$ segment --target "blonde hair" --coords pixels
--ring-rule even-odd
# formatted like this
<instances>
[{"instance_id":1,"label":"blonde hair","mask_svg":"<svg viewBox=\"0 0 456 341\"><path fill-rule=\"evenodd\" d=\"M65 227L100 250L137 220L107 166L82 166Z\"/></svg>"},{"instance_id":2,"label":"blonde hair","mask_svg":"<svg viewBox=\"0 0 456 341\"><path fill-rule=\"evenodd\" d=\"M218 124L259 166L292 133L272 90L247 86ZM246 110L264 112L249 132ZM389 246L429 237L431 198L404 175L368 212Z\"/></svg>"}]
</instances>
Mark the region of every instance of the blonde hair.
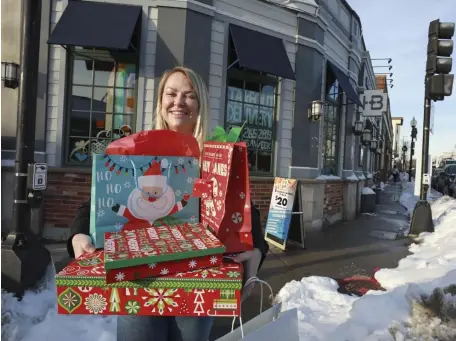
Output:
<instances>
[{"instance_id":1,"label":"blonde hair","mask_svg":"<svg viewBox=\"0 0 456 341\"><path fill-rule=\"evenodd\" d=\"M167 123L161 113L162 105L162 98L166 82L171 75L177 72L183 73L190 81L198 100L198 116L196 124L193 130L193 135L198 142L201 150L202 150L206 132L207 121L209 112L209 97L207 88L202 78L194 71L188 68L179 66L167 71L163 74L159 83L157 98L157 103L155 113L154 124L153 122L154 129L169 129Z\"/></svg>"}]
</instances>

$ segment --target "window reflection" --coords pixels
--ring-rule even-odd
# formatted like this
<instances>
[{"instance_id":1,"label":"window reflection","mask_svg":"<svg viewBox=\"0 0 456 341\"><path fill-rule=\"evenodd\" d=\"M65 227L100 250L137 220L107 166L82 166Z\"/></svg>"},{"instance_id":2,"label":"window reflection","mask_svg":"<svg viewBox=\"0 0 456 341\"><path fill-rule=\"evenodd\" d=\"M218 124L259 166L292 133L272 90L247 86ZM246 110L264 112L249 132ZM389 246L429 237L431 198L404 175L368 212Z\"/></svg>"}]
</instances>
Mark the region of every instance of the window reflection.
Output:
<instances>
[{"instance_id":1,"label":"window reflection","mask_svg":"<svg viewBox=\"0 0 456 341\"><path fill-rule=\"evenodd\" d=\"M325 113L323 117L324 121L323 136L324 140L323 145L323 166L322 173L328 175L337 175L337 162L338 148L339 144L338 141L341 104L341 92L338 80L335 77L330 68L327 68L327 72L326 87L327 91L326 96L326 104Z\"/></svg>"},{"instance_id":2,"label":"window reflection","mask_svg":"<svg viewBox=\"0 0 456 341\"><path fill-rule=\"evenodd\" d=\"M240 140L246 142L248 147L248 155L250 170L254 172L271 172L273 164L272 156L273 150L273 127L275 107L275 87L270 85L265 85L258 83L233 79L228 79L226 110L226 121L225 125L228 130L234 125L240 126L245 124Z\"/></svg>"},{"instance_id":3,"label":"window reflection","mask_svg":"<svg viewBox=\"0 0 456 341\"><path fill-rule=\"evenodd\" d=\"M72 77L71 95L68 102L68 125L69 139L68 150L69 162L73 164L81 164L90 163L90 156L92 152L103 153L107 144L113 140L131 133L134 125L136 106L136 65L131 63L119 63L115 61L105 61L93 60L85 56L70 54Z\"/></svg>"}]
</instances>

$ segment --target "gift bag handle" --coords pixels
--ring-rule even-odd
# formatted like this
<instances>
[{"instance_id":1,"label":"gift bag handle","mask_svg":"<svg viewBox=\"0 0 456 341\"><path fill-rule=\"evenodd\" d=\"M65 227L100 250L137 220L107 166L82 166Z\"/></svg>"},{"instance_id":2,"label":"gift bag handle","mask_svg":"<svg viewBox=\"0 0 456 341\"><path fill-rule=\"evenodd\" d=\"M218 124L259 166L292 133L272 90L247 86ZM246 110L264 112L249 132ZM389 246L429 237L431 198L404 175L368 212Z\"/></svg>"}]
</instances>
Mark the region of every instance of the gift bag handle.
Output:
<instances>
[{"instance_id":1,"label":"gift bag handle","mask_svg":"<svg viewBox=\"0 0 456 341\"><path fill-rule=\"evenodd\" d=\"M260 307L260 315L263 311L263 284L264 284L269 288L270 292L270 297L271 299L274 295L273 296L273 291L270 285L265 281L261 280L257 277L256 276L254 277L250 277L246 282L244 285L244 289L245 288L250 284L256 282L260 283L261 296ZM244 338L243 324L242 321L242 301L240 304L240 313L239 317L240 323L241 337ZM233 333L236 319L236 317L233 318L231 333L232 331ZM273 316L273 321L275 321L275 316Z\"/></svg>"}]
</instances>

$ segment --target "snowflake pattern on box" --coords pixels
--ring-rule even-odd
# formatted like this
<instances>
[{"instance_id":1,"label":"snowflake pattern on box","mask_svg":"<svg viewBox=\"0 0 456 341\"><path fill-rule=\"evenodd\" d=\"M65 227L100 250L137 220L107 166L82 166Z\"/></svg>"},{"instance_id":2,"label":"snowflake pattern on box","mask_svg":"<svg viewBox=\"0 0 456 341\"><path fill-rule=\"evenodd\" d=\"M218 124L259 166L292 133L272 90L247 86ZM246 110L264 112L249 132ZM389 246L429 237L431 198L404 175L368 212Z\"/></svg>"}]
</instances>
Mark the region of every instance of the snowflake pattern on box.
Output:
<instances>
[{"instance_id":1,"label":"snowflake pattern on box","mask_svg":"<svg viewBox=\"0 0 456 341\"><path fill-rule=\"evenodd\" d=\"M87 254L74 261L56 275L58 314L109 315L138 315L161 316L238 316L240 312L240 302L242 283L242 264L225 263L218 267L194 270L172 275L150 279L143 279L131 282L121 282L106 284L105 273L98 264L103 264L104 251L97 251L92 254ZM78 275L83 268L87 272L84 276Z\"/></svg>"},{"instance_id":2,"label":"snowflake pattern on box","mask_svg":"<svg viewBox=\"0 0 456 341\"><path fill-rule=\"evenodd\" d=\"M199 177L199 161L193 157L175 156L161 156L107 155L93 154L92 178L90 232L97 248L103 247L103 241L104 233L118 231L120 226L124 229L132 229L140 227L164 225L172 221L183 223L190 221L190 217L199 216L199 199L191 196L194 179ZM155 201L151 203L146 197L141 205L134 205L139 199L135 200L144 188L149 188L151 182L164 192L153 197ZM138 208L148 204L151 208L145 213ZM167 166L162 168L162 164ZM152 179L156 179L154 183Z\"/></svg>"}]
</instances>

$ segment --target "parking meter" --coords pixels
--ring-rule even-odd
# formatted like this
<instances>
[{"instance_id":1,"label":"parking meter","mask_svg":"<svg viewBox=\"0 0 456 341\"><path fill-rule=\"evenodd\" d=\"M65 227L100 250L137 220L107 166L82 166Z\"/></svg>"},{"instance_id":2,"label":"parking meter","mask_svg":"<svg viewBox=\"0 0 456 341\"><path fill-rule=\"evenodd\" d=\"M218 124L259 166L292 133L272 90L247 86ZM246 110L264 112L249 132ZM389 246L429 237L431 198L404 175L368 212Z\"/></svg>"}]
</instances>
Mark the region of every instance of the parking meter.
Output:
<instances>
[{"instance_id":1,"label":"parking meter","mask_svg":"<svg viewBox=\"0 0 456 341\"><path fill-rule=\"evenodd\" d=\"M27 185L28 191L27 201L31 208L39 208L43 200L43 192L47 186L47 164L43 163L32 163L28 165L28 181Z\"/></svg>"}]
</instances>

